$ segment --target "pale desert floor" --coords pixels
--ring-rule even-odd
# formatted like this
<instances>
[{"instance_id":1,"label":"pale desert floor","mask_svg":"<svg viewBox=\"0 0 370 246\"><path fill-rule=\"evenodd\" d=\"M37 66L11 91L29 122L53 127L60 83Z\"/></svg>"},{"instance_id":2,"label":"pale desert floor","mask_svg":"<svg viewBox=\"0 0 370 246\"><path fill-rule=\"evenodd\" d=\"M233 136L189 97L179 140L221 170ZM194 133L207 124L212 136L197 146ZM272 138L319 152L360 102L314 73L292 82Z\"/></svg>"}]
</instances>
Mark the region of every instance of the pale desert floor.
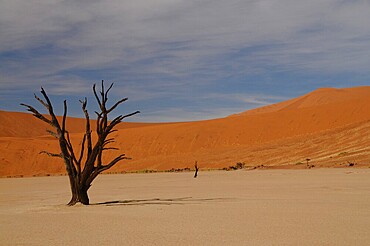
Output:
<instances>
[{"instance_id":1,"label":"pale desert floor","mask_svg":"<svg viewBox=\"0 0 370 246\"><path fill-rule=\"evenodd\" d=\"M370 245L370 169L312 169L310 170L262 170L248 171L244 170L228 172L220 171L200 172L197 179L192 178L193 173L166 173L142 174L100 175L89 192L92 206L81 206L69 207L65 206L70 197L67 177L49 177L0 179L0 245L7 245Z\"/></svg>"}]
</instances>

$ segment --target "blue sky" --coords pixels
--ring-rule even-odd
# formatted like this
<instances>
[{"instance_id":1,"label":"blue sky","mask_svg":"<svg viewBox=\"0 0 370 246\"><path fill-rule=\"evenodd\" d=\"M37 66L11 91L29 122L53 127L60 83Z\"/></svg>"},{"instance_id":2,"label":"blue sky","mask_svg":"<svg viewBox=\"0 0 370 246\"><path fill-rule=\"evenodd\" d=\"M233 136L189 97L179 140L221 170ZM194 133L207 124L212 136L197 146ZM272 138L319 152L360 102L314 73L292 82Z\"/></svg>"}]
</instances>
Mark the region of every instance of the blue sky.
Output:
<instances>
[{"instance_id":1,"label":"blue sky","mask_svg":"<svg viewBox=\"0 0 370 246\"><path fill-rule=\"evenodd\" d=\"M88 96L91 109L96 106L91 95L91 85L102 80L116 83L111 95L112 101L124 97L130 98L116 113L127 113L139 109L142 113L130 121L186 121L222 117L301 95L321 87L350 87L370 84L370 1L364 0L215 0L194 1L190 0L140 0L130 1L122 0L94 1L50 0L0 0L0 110L21 111L20 102L38 105L32 96L42 86L46 89L60 114L62 100L67 98L69 105L69 115L83 117L77 100Z\"/></svg>"}]
</instances>

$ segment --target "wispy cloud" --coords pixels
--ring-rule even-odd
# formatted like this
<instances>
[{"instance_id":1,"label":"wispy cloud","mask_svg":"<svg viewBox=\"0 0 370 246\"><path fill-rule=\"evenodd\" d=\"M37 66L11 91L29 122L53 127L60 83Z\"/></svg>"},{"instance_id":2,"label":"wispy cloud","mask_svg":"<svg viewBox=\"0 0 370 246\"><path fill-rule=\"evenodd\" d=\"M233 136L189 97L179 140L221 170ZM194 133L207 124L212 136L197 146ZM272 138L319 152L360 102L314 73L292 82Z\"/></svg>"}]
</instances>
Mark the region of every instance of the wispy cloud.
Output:
<instances>
[{"instance_id":1,"label":"wispy cloud","mask_svg":"<svg viewBox=\"0 0 370 246\"><path fill-rule=\"evenodd\" d=\"M59 0L21 1L6 0L0 2L0 90L23 91L19 95L36 90L41 84L49 88L50 93L57 95L65 94L78 96L88 94L91 83L103 79L117 83L115 96L127 95L138 103L150 108L168 107L168 99L176 106L185 110L187 104L200 107L194 110L208 117L216 114L202 112L205 106L211 110L212 106L195 100L225 93L234 97L225 97L222 102L230 106L228 114L235 113L247 103L257 106L270 102L272 96L284 98L289 94L282 88L296 89L288 95L294 95L318 86L339 86L369 83L370 45L370 2L362 0L345 1L339 0L317 0L307 1L285 0L244 0L212 1L176 0L100 1L63 1ZM365 82L339 80L354 74ZM1 98L0 105L9 105ZM313 79L317 80L314 84L308 85Z\"/></svg>"}]
</instances>

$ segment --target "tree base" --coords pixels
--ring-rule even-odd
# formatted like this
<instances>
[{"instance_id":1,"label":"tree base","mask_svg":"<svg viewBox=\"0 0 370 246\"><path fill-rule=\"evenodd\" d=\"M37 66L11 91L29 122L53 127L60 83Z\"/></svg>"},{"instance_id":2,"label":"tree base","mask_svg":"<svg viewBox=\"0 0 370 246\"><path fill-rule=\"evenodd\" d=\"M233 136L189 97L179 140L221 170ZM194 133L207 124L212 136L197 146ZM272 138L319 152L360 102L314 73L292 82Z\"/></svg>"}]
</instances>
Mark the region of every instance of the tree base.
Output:
<instances>
[{"instance_id":1,"label":"tree base","mask_svg":"<svg viewBox=\"0 0 370 246\"><path fill-rule=\"evenodd\" d=\"M67 205L69 206L73 206L78 203L80 203L84 205L89 205L89 200L87 192L87 190L83 189L82 189L77 192L73 192L72 195L72 197L70 201Z\"/></svg>"},{"instance_id":2,"label":"tree base","mask_svg":"<svg viewBox=\"0 0 370 246\"><path fill-rule=\"evenodd\" d=\"M73 206L77 204L78 203L80 203L84 205L89 205L89 201L85 202L87 201L74 200L72 200L66 205L71 206Z\"/></svg>"}]
</instances>

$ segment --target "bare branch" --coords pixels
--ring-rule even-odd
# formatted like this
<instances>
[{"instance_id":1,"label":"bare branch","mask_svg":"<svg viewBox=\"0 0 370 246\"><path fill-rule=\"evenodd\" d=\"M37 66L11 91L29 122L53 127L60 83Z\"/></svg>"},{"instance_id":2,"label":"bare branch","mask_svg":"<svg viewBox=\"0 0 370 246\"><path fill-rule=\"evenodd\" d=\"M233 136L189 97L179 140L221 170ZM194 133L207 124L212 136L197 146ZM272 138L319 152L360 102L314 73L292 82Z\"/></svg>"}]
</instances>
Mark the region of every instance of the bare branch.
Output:
<instances>
[{"instance_id":1,"label":"bare branch","mask_svg":"<svg viewBox=\"0 0 370 246\"><path fill-rule=\"evenodd\" d=\"M102 114L101 120L100 118L99 127L98 125L100 133L103 133L105 128L106 128L107 124L107 115L104 111Z\"/></svg>"},{"instance_id":2,"label":"bare branch","mask_svg":"<svg viewBox=\"0 0 370 246\"><path fill-rule=\"evenodd\" d=\"M84 149L86 138L86 134L84 134L81 146L80 156L79 159L76 164L77 166L77 171L80 179L81 171L81 162L83 158L84 154Z\"/></svg>"},{"instance_id":3,"label":"bare branch","mask_svg":"<svg viewBox=\"0 0 370 246\"><path fill-rule=\"evenodd\" d=\"M81 148L80 155L78 162L80 164L82 159L84 155L84 148L86 140L86 134L84 134L83 139L81 144Z\"/></svg>"},{"instance_id":4,"label":"bare branch","mask_svg":"<svg viewBox=\"0 0 370 246\"><path fill-rule=\"evenodd\" d=\"M60 135L50 130L46 130L50 135L58 139L60 138Z\"/></svg>"},{"instance_id":5,"label":"bare branch","mask_svg":"<svg viewBox=\"0 0 370 246\"><path fill-rule=\"evenodd\" d=\"M91 134L90 121L88 112L86 108L87 104L87 99L85 96L84 101L79 100L82 104L82 109L85 115L86 123L86 132L85 134L87 139L87 143L88 157L91 154L92 150L92 143Z\"/></svg>"},{"instance_id":6,"label":"bare branch","mask_svg":"<svg viewBox=\"0 0 370 246\"><path fill-rule=\"evenodd\" d=\"M111 143L114 143L115 142L114 138L112 138L104 140L103 145L103 147Z\"/></svg>"},{"instance_id":7,"label":"bare branch","mask_svg":"<svg viewBox=\"0 0 370 246\"><path fill-rule=\"evenodd\" d=\"M101 172L109 169L119 162L120 161L126 159L131 159L127 157L125 157L125 154L122 154L120 155L111 161L109 164L101 166L99 170L99 172Z\"/></svg>"},{"instance_id":8,"label":"bare branch","mask_svg":"<svg viewBox=\"0 0 370 246\"><path fill-rule=\"evenodd\" d=\"M98 135L99 135L101 134L100 123L102 117L102 113L99 113L95 111L96 116L97 114L96 126L96 130Z\"/></svg>"},{"instance_id":9,"label":"bare branch","mask_svg":"<svg viewBox=\"0 0 370 246\"><path fill-rule=\"evenodd\" d=\"M105 102L109 101L108 100L108 94L111 89L112 88L114 83L111 83L111 84L105 93Z\"/></svg>"},{"instance_id":10,"label":"bare branch","mask_svg":"<svg viewBox=\"0 0 370 246\"><path fill-rule=\"evenodd\" d=\"M109 131L109 134L119 131L117 129L113 129Z\"/></svg>"},{"instance_id":11,"label":"bare branch","mask_svg":"<svg viewBox=\"0 0 370 246\"><path fill-rule=\"evenodd\" d=\"M57 154L46 151L42 151L38 153L41 154L46 154L51 157L54 157L63 158L63 157L62 153Z\"/></svg>"},{"instance_id":12,"label":"bare branch","mask_svg":"<svg viewBox=\"0 0 370 246\"><path fill-rule=\"evenodd\" d=\"M109 169L119 162L120 161L126 159L131 159L124 156L126 155L123 154L121 155L120 155L110 162L109 164L100 166L101 167L97 167L94 171L89 177L86 182L89 183L90 183L102 172Z\"/></svg>"},{"instance_id":13,"label":"bare branch","mask_svg":"<svg viewBox=\"0 0 370 246\"><path fill-rule=\"evenodd\" d=\"M34 97L48 110L49 110L49 105L48 105L41 99L35 94L34 93Z\"/></svg>"},{"instance_id":14,"label":"bare branch","mask_svg":"<svg viewBox=\"0 0 370 246\"><path fill-rule=\"evenodd\" d=\"M27 111L32 112L34 117L35 117L49 124L54 127L55 127L52 122L52 121L48 119L45 117L34 108L32 106L25 104L21 103L20 105L27 107Z\"/></svg>"},{"instance_id":15,"label":"bare branch","mask_svg":"<svg viewBox=\"0 0 370 246\"><path fill-rule=\"evenodd\" d=\"M116 103L109 109L108 108L107 113L109 113L113 111L117 106L124 102L128 100L128 98L124 98L122 99Z\"/></svg>"},{"instance_id":16,"label":"bare branch","mask_svg":"<svg viewBox=\"0 0 370 246\"><path fill-rule=\"evenodd\" d=\"M65 99L64 101L64 112L62 120L62 134L66 133L65 132L66 119L67 111L67 104Z\"/></svg>"},{"instance_id":17,"label":"bare branch","mask_svg":"<svg viewBox=\"0 0 370 246\"><path fill-rule=\"evenodd\" d=\"M94 84L93 87L93 92L96 99L98 103L100 108L101 108L102 104L97 94L96 89L96 84Z\"/></svg>"},{"instance_id":18,"label":"bare branch","mask_svg":"<svg viewBox=\"0 0 370 246\"><path fill-rule=\"evenodd\" d=\"M70 132L66 131L66 137L67 135L66 144L68 149L71 157L74 162L76 163L78 162L74 153L73 147L71 142L69 133Z\"/></svg>"},{"instance_id":19,"label":"bare branch","mask_svg":"<svg viewBox=\"0 0 370 246\"><path fill-rule=\"evenodd\" d=\"M106 109L105 104L106 104L104 88L104 80L102 80L101 85L101 91L99 91L101 98L101 100L99 97L96 91L96 88L94 83L93 89L96 100L97 100L100 107L101 113L103 115L103 119L106 112Z\"/></svg>"},{"instance_id":20,"label":"bare branch","mask_svg":"<svg viewBox=\"0 0 370 246\"><path fill-rule=\"evenodd\" d=\"M53 109L52 104L45 91L42 86L41 88L41 92L44 97L46 101L48 106L49 114L52 118L52 122L55 128L57 128L58 131L61 131L61 129L58 121L54 113Z\"/></svg>"},{"instance_id":21,"label":"bare branch","mask_svg":"<svg viewBox=\"0 0 370 246\"><path fill-rule=\"evenodd\" d=\"M104 84L104 80L102 80L101 85L101 91L100 92L102 100L102 105L105 106L106 100L105 99Z\"/></svg>"},{"instance_id":22,"label":"bare branch","mask_svg":"<svg viewBox=\"0 0 370 246\"><path fill-rule=\"evenodd\" d=\"M97 163L97 167L101 167L102 165L102 154L103 148L101 148L101 151L99 153Z\"/></svg>"},{"instance_id":23,"label":"bare branch","mask_svg":"<svg viewBox=\"0 0 370 246\"><path fill-rule=\"evenodd\" d=\"M131 113L123 116L121 120L123 120L125 118L130 117L136 114L140 113L140 111L136 111L136 112Z\"/></svg>"},{"instance_id":24,"label":"bare branch","mask_svg":"<svg viewBox=\"0 0 370 246\"><path fill-rule=\"evenodd\" d=\"M115 118L106 129L106 133L108 134L113 128L114 127L122 121L123 119L134 115L140 113L140 111L136 111L136 112L131 113L123 116L121 115Z\"/></svg>"},{"instance_id":25,"label":"bare branch","mask_svg":"<svg viewBox=\"0 0 370 246\"><path fill-rule=\"evenodd\" d=\"M119 148L113 147L106 147L108 148L103 148L103 150L119 150Z\"/></svg>"}]
</instances>

